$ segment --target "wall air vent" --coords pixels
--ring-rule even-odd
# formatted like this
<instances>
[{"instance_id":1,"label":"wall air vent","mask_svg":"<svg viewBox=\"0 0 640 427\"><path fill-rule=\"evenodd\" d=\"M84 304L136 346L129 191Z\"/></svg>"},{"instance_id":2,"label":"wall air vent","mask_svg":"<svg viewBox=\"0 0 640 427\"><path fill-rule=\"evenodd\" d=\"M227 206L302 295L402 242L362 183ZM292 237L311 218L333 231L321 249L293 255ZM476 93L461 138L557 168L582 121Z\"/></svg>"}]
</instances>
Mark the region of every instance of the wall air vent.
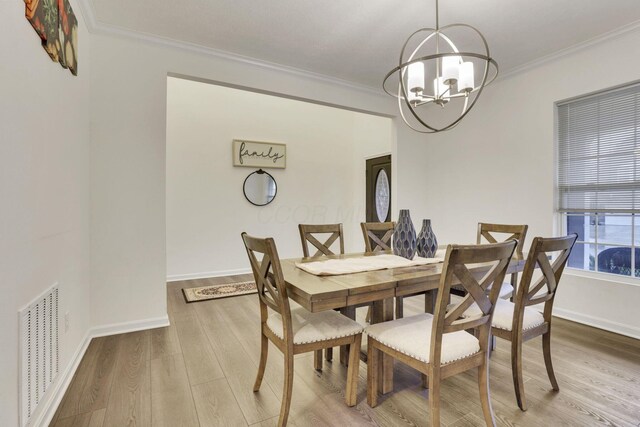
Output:
<instances>
[{"instance_id":1,"label":"wall air vent","mask_svg":"<svg viewBox=\"0 0 640 427\"><path fill-rule=\"evenodd\" d=\"M58 285L54 284L51 288L19 312L20 322L20 360L21 382L20 409L21 413L20 426L28 426L39 404L44 398L47 391L58 375L59 369L59 335L58 331L59 319L58 303L59 303Z\"/></svg>"}]
</instances>

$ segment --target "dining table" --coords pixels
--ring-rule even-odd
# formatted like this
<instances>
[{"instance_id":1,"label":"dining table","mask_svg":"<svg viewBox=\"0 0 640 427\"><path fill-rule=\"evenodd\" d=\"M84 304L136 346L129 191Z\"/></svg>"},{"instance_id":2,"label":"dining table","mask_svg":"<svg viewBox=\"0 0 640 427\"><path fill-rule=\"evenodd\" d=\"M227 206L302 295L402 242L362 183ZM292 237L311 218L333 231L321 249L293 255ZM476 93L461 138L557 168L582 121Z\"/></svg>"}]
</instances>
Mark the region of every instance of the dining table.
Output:
<instances>
[{"instance_id":1,"label":"dining table","mask_svg":"<svg viewBox=\"0 0 640 427\"><path fill-rule=\"evenodd\" d=\"M443 265L442 261L424 265L384 269L354 273L333 275L313 275L296 266L296 264L334 259L340 259L375 256L391 253L387 251L369 253L352 253L348 254L287 259L280 260L287 289L288 297L309 311L314 313L339 308L344 314L354 316L356 306L371 304L370 324L393 320L394 316L394 298L411 296L421 294L425 294L425 312L433 313ZM379 385L378 389L384 394L393 391L393 360L383 355L380 361ZM514 254L506 272L512 276L512 283L515 282L515 275L524 269L526 254ZM478 280L489 271L492 264L482 263L468 266L470 271Z\"/></svg>"}]
</instances>

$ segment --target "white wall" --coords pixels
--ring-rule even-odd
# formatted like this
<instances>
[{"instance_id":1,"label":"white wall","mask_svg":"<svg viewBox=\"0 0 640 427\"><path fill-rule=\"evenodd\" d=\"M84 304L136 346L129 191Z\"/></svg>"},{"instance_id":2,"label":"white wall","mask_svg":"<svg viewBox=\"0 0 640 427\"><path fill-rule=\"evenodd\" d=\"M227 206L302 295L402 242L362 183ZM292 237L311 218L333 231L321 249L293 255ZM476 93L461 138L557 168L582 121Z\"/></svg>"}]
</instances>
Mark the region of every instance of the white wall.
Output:
<instances>
[{"instance_id":1,"label":"white wall","mask_svg":"<svg viewBox=\"0 0 640 427\"><path fill-rule=\"evenodd\" d=\"M89 108L90 43L81 15L79 17L79 76L75 77L52 61L41 47L39 38L24 17L25 5L20 1L0 1L0 14L4 20L0 28L0 115L0 270L1 274L0 323L0 426L14 426L18 424L18 310L37 297L55 282L59 283L60 297L60 370L64 373L89 330ZM64 314L67 310L70 314L70 329L64 333ZM77 4L72 0L72 5L77 12Z\"/></svg>"},{"instance_id":2,"label":"white wall","mask_svg":"<svg viewBox=\"0 0 640 427\"><path fill-rule=\"evenodd\" d=\"M167 98L167 276L171 279L228 275L248 270L248 263L240 237L242 230L257 236L275 236L281 258L302 256L297 225L301 223L343 223L346 251L360 251L363 246L359 223L365 219L365 157L392 152L392 119L362 113L178 78L168 78ZM287 144L287 169L267 169L277 182L278 193L273 202L266 206L253 206L245 198L241 189L246 176L258 168L233 167L231 144L233 139L268 141Z\"/></svg>"},{"instance_id":3,"label":"white wall","mask_svg":"<svg viewBox=\"0 0 640 427\"><path fill-rule=\"evenodd\" d=\"M180 74L283 95L392 116L397 113L393 99L381 93L364 90L301 74L229 59L215 57L145 42L96 34L92 39L92 163L91 178L92 324L97 325L116 324L116 328L166 321L165 281L166 277L165 214L166 90L168 73ZM395 207L410 207L421 217L426 210L426 199L422 196L426 170L412 167L424 163L426 146L421 135L406 131L395 119L393 134L395 145L392 151L394 169L400 177L411 173L411 180L401 185L394 179Z\"/></svg>"},{"instance_id":4,"label":"white wall","mask_svg":"<svg viewBox=\"0 0 640 427\"><path fill-rule=\"evenodd\" d=\"M475 237L476 222L529 223L529 239L538 235L550 236L554 233L556 224L554 212L554 102L637 80L640 67L640 57L634 54L640 45L640 31L635 31L600 43L502 80L486 90L473 111L455 130L430 137L426 168L428 173L427 197L433 213L434 230L441 241L472 242ZM561 284L556 303L556 314L640 337L640 316L631 314L640 303L640 279L628 284L614 278L614 283L601 278L575 276L568 271Z\"/></svg>"}]
</instances>

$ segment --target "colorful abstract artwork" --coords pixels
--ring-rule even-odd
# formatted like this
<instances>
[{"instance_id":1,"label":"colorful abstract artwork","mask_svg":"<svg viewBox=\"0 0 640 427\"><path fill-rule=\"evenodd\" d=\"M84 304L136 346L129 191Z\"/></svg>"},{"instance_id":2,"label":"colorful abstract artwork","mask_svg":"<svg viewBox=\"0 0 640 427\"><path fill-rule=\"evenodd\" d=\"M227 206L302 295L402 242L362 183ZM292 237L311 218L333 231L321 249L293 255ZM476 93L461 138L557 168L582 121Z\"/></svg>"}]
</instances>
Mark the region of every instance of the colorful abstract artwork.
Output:
<instances>
[{"instance_id":1,"label":"colorful abstract artwork","mask_svg":"<svg viewBox=\"0 0 640 427\"><path fill-rule=\"evenodd\" d=\"M68 0L25 0L25 14L27 19L31 24L42 41L42 45L53 61L58 62L65 68L69 69L76 76L78 71L78 22Z\"/></svg>"}]
</instances>

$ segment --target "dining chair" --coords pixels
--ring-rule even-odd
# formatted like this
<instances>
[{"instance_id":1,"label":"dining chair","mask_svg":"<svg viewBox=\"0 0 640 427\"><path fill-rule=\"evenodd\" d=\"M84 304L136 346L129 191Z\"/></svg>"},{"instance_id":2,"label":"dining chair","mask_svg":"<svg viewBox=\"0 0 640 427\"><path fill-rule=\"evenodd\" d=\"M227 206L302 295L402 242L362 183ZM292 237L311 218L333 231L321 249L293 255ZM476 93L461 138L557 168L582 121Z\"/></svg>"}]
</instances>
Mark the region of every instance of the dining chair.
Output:
<instances>
[{"instance_id":1,"label":"dining chair","mask_svg":"<svg viewBox=\"0 0 640 427\"><path fill-rule=\"evenodd\" d=\"M370 223L362 222L361 226L365 243L365 252L388 251L392 251L392 239L395 228L395 222L376 223L374 222ZM403 301L404 297L409 297L414 295L395 296L395 318L403 318ZM370 322L371 311L369 310L366 317L366 322Z\"/></svg>"},{"instance_id":2,"label":"dining chair","mask_svg":"<svg viewBox=\"0 0 640 427\"><path fill-rule=\"evenodd\" d=\"M365 244L365 252L370 253L381 251L392 251L392 239L396 223L392 221L390 222L361 222L361 227ZM370 305L365 318L365 323L369 323L371 319L371 307ZM398 297L400 302L400 313L402 313L402 297ZM396 297L396 313L398 313L398 300Z\"/></svg>"},{"instance_id":3,"label":"dining chair","mask_svg":"<svg viewBox=\"0 0 640 427\"><path fill-rule=\"evenodd\" d=\"M528 225L497 224L489 223L478 223L476 244L480 244L484 241L491 243L497 243L498 241L515 240L518 242L514 253L521 258L523 257L523 251ZM512 298L517 283L518 273L511 273L510 282L503 282L500 293L500 298Z\"/></svg>"},{"instance_id":4,"label":"dining chair","mask_svg":"<svg viewBox=\"0 0 640 427\"><path fill-rule=\"evenodd\" d=\"M302 245L304 257L310 257L309 243L317 250L312 257L336 255L335 250L331 250L331 248L336 241L338 241L339 247L339 254L344 254L344 246L343 227L341 223L339 224L298 224ZM330 234L326 240L323 243L316 237L321 234Z\"/></svg>"},{"instance_id":5,"label":"dining chair","mask_svg":"<svg viewBox=\"0 0 640 427\"><path fill-rule=\"evenodd\" d=\"M577 238L577 233L565 237L549 238L536 237L533 241L526 261L521 280L516 292L515 301L501 300L497 302L492 325L492 335L507 340L511 342L511 352L512 374L517 402L521 410L526 411L527 407L525 397L522 369L522 343L542 335L543 354L547 372L553 390L558 391L559 387L554 373L551 356L550 343L553 304L559 282L569 256ZM465 313L464 317L472 317L477 315L479 311L478 307L471 306ZM538 266L543 275L532 284L534 272ZM544 304L542 312L531 306ZM556 255L554 260L550 262L550 256Z\"/></svg>"},{"instance_id":6,"label":"dining chair","mask_svg":"<svg viewBox=\"0 0 640 427\"><path fill-rule=\"evenodd\" d=\"M365 252L390 251L392 248L392 239L395 228L395 222L362 222L361 226L365 243Z\"/></svg>"},{"instance_id":7,"label":"dining chair","mask_svg":"<svg viewBox=\"0 0 640 427\"><path fill-rule=\"evenodd\" d=\"M443 379L477 367L481 405L486 424L496 426L490 399L489 372L489 359L491 322L499 292L499 285L504 278L516 245L515 240L501 243L482 245L448 245L439 285L434 315L426 313L372 325L364 329L368 336L367 383L367 401L371 407L376 407L378 398L378 381L381 353L408 365L426 376L428 381L431 427L440 426L440 386ZM449 310L447 308L452 284L460 282L468 294ZM474 303L480 308L479 316L464 319L460 316ZM472 273L467 265L487 262L486 269ZM468 332L475 329L476 335ZM491 286L491 291L487 294L486 290ZM481 272L482 279L476 279Z\"/></svg>"},{"instance_id":8,"label":"dining chair","mask_svg":"<svg viewBox=\"0 0 640 427\"><path fill-rule=\"evenodd\" d=\"M269 340L284 354L284 385L278 427L286 426L291 403L294 374L294 355L341 345L350 345L350 357L347 375L345 398L347 406L355 406L357 395L357 384L359 369L359 357L363 327L356 322L332 310L312 313L297 304L292 307L287 292L286 286L275 242L272 238L260 238L252 237L243 232L242 237L251 266L259 297L261 324L261 353L257 376L252 390L258 393L264 376L268 353Z\"/></svg>"},{"instance_id":9,"label":"dining chair","mask_svg":"<svg viewBox=\"0 0 640 427\"><path fill-rule=\"evenodd\" d=\"M330 248L337 242L339 250L339 254L344 254L344 239L343 226L340 222L339 224L298 224L304 258L310 257L309 244L316 248L316 253L312 257L336 255L335 250ZM316 370L322 370L322 351L318 350L314 355L314 366ZM325 348L325 359L332 362L333 356L333 348ZM345 308L340 311L355 321L355 311ZM344 363L347 363L346 348L342 348L341 359ZM323 244L318 238L322 235L325 237L329 234Z\"/></svg>"}]
</instances>

